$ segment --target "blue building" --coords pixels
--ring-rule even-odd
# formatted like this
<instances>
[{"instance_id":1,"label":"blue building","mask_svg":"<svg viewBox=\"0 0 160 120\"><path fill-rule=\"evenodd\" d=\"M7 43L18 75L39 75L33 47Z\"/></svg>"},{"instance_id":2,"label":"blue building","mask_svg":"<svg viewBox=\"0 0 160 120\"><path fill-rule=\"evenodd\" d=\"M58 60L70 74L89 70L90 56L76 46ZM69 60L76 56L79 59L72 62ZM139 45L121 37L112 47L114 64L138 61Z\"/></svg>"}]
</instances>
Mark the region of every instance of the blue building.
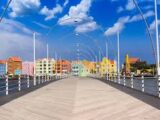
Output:
<instances>
[{"instance_id":1,"label":"blue building","mask_svg":"<svg viewBox=\"0 0 160 120\"><path fill-rule=\"evenodd\" d=\"M0 76L7 74L6 73L6 64L1 64L0 62Z\"/></svg>"}]
</instances>

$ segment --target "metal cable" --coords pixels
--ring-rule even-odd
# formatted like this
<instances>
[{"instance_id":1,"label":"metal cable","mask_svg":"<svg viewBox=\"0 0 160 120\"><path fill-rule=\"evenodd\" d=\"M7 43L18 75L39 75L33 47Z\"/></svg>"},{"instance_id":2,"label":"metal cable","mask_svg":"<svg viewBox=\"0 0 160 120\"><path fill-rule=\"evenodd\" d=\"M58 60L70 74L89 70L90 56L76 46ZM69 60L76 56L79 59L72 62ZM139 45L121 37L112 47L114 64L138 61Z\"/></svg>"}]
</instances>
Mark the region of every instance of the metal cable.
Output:
<instances>
[{"instance_id":1,"label":"metal cable","mask_svg":"<svg viewBox=\"0 0 160 120\"><path fill-rule=\"evenodd\" d=\"M147 31L150 39L151 45L153 52L153 53L155 60L155 64L156 62L156 54L153 42L153 39L151 33L149 29L149 25L146 19L143 14L142 10L141 9L136 1L137 0L133 0L134 3L137 9L140 13L141 16L144 21L147 28Z\"/></svg>"},{"instance_id":2,"label":"metal cable","mask_svg":"<svg viewBox=\"0 0 160 120\"><path fill-rule=\"evenodd\" d=\"M9 6L12 1L13 0L9 0L9 1L6 6L4 10L1 15L0 19L0 23L1 23L7 11Z\"/></svg>"}]
</instances>

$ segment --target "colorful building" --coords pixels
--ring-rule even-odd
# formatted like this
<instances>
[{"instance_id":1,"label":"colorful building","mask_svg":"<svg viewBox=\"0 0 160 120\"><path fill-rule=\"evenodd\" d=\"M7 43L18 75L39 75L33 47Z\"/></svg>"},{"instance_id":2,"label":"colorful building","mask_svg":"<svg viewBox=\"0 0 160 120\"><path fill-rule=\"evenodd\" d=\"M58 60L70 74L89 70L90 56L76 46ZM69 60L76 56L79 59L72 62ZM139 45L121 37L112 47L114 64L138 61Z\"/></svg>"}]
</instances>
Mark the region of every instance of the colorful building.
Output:
<instances>
[{"instance_id":1,"label":"colorful building","mask_svg":"<svg viewBox=\"0 0 160 120\"><path fill-rule=\"evenodd\" d=\"M96 63L94 62L92 62L85 60L83 61L82 62L82 63L87 70L88 73L96 73Z\"/></svg>"},{"instance_id":2,"label":"colorful building","mask_svg":"<svg viewBox=\"0 0 160 120\"><path fill-rule=\"evenodd\" d=\"M90 69L86 67L88 66L88 61L75 61L73 62L72 63L72 75L77 76L84 77L90 74ZM84 65L87 64L86 66Z\"/></svg>"},{"instance_id":3,"label":"colorful building","mask_svg":"<svg viewBox=\"0 0 160 120\"><path fill-rule=\"evenodd\" d=\"M67 74L71 72L71 62L66 60L58 60L57 62L56 60L55 68L55 72L58 74Z\"/></svg>"},{"instance_id":4,"label":"colorful building","mask_svg":"<svg viewBox=\"0 0 160 120\"><path fill-rule=\"evenodd\" d=\"M22 74L25 75L33 76L34 74L34 63L33 62L29 62L25 61L27 62L22 62Z\"/></svg>"},{"instance_id":5,"label":"colorful building","mask_svg":"<svg viewBox=\"0 0 160 120\"><path fill-rule=\"evenodd\" d=\"M141 61L140 58L134 57L129 57L128 53L127 55L126 53L124 67L123 72L126 74L130 74L131 72L131 65Z\"/></svg>"},{"instance_id":6,"label":"colorful building","mask_svg":"<svg viewBox=\"0 0 160 120\"><path fill-rule=\"evenodd\" d=\"M110 60L110 61L109 69L110 77L116 76L114 75L117 74L117 62L114 60Z\"/></svg>"},{"instance_id":7,"label":"colorful building","mask_svg":"<svg viewBox=\"0 0 160 120\"><path fill-rule=\"evenodd\" d=\"M54 74L55 66L54 68L55 64L55 60L53 59L49 59L49 60L46 58L42 58L44 59L40 59L36 60L36 69L35 67L36 71L36 75L38 76L43 75L53 75Z\"/></svg>"},{"instance_id":8,"label":"colorful building","mask_svg":"<svg viewBox=\"0 0 160 120\"><path fill-rule=\"evenodd\" d=\"M80 65L79 76L84 77L88 76L90 74L88 69L85 67L83 63Z\"/></svg>"},{"instance_id":9,"label":"colorful building","mask_svg":"<svg viewBox=\"0 0 160 120\"><path fill-rule=\"evenodd\" d=\"M15 57L10 57L7 61L8 74L11 75L18 75L22 74L22 62L21 58L14 56Z\"/></svg>"},{"instance_id":10,"label":"colorful building","mask_svg":"<svg viewBox=\"0 0 160 120\"><path fill-rule=\"evenodd\" d=\"M7 61L3 60L0 60L0 76L2 76L6 75L7 71Z\"/></svg>"},{"instance_id":11,"label":"colorful building","mask_svg":"<svg viewBox=\"0 0 160 120\"><path fill-rule=\"evenodd\" d=\"M125 57L124 70L123 72L126 74L130 74L131 69L130 64L128 53Z\"/></svg>"},{"instance_id":12,"label":"colorful building","mask_svg":"<svg viewBox=\"0 0 160 120\"><path fill-rule=\"evenodd\" d=\"M71 69L72 73L72 75L77 76L79 76L80 72L81 64L80 66L79 62L75 61L73 61L71 65L72 67L71 66L72 71Z\"/></svg>"},{"instance_id":13,"label":"colorful building","mask_svg":"<svg viewBox=\"0 0 160 120\"><path fill-rule=\"evenodd\" d=\"M110 77L114 76L117 72L117 66L116 61L110 60L106 58L103 58L101 63L100 64L100 71L99 71L101 76L104 77L107 75L107 72Z\"/></svg>"}]
</instances>

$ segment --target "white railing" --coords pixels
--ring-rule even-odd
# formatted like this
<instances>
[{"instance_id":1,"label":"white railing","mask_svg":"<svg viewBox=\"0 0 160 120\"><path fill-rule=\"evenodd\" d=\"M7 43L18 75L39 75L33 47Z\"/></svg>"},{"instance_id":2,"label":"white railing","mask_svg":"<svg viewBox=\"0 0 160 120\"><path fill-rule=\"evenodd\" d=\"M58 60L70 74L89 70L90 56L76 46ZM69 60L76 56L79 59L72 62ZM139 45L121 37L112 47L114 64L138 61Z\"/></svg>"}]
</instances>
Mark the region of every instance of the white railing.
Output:
<instances>
[{"instance_id":1,"label":"white railing","mask_svg":"<svg viewBox=\"0 0 160 120\"><path fill-rule=\"evenodd\" d=\"M132 75L129 77L128 77L124 75L120 75L120 79L119 81L117 76L111 77L110 76L107 80L107 77L102 77L99 75L92 75L94 74L90 75L90 77L97 78L97 79L101 79L112 82L128 87L142 92L152 95L160 97L160 81L158 81L158 78L154 77L144 77L143 75L140 77L135 77Z\"/></svg>"},{"instance_id":2,"label":"white railing","mask_svg":"<svg viewBox=\"0 0 160 120\"><path fill-rule=\"evenodd\" d=\"M27 89L34 87L35 87L34 84L34 78L29 76L28 76L24 78L23 78L20 76L18 76L18 78L16 80L10 79L9 78L6 74L6 77L0 80L0 96L9 95L9 94L21 91ZM66 75L60 75L62 76L51 75L53 76L49 75L47 76L41 75L37 76L36 77L36 86L38 86L48 82L56 80L63 79L69 76Z\"/></svg>"}]
</instances>

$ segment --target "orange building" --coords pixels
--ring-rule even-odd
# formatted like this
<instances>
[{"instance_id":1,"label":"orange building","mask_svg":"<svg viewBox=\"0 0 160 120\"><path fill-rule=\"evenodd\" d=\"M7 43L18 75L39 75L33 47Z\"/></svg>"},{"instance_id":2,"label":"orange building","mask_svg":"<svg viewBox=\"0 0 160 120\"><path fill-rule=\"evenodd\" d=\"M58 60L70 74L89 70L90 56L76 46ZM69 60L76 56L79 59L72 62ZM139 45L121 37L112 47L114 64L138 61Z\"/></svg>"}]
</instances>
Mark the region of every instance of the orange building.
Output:
<instances>
[{"instance_id":1,"label":"orange building","mask_svg":"<svg viewBox=\"0 0 160 120\"><path fill-rule=\"evenodd\" d=\"M96 63L94 62L92 62L85 60L83 61L82 62L82 63L86 68L89 73L95 73L96 71Z\"/></svg>"},{"instance_id":2,"label":"orange building","mask_svg":"<svg viewBox=\"0 0 160 120\"><path fill-rule=\"evenodd\" d=\"M55 68L55 72L59 74L68 73L72 72L71 71L71 62L66 60L58 60L57 62L56 60Z\"/></svg>"},{"instance_id":3,"label":"orange building","mask_svg":"<svg viewBox=\"0 0 160 120\"><path fill-rule=\"evenodd\" d=\"M7 61L8 74L13 75L18 75L22 73L22 62L21 58L14 56L15 57L10 57Z\"/></svg>"}]
</instances>

